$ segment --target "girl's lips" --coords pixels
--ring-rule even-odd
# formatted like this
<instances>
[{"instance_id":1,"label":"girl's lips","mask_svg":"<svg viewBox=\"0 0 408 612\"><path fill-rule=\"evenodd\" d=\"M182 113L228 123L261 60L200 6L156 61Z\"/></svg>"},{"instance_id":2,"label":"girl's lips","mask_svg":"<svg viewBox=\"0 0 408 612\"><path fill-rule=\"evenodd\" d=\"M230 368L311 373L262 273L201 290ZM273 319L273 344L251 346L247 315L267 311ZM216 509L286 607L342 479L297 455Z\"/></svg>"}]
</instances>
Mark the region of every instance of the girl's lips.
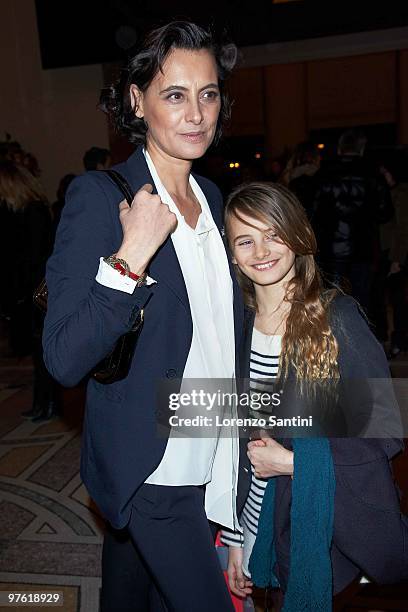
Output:
<instances>
[{"instance_id":1,"label":"girl's lips","mask_svg":"<svg viewBox=\"0 0 408 612\"><path fill-rule=\"evenodd\" d=\"M276 260L270 260L270 261L259 264L253 264L252 267L254 267L257 271L261 271L270 270L278 261L278 259L274 259Z\"/></svg>"}]
</instances>

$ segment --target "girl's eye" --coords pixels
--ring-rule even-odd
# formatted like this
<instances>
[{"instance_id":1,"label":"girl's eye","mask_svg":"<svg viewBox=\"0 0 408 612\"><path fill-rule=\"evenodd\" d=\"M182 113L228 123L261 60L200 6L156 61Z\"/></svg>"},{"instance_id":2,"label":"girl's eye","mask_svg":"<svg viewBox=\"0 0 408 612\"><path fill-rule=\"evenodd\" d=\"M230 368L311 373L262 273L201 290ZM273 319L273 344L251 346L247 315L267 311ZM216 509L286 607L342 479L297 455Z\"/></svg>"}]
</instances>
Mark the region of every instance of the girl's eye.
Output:
<instances>
[{"instance_id":1,"label":"girl's eye","mask_svg":"<svg viewBox=\"0 0 408 612\"><path fill-rule=\"evenodd\" d=\"M275 233L269 233L265 235L265 238L268 240L276 240L278 239L278 235Z\"/></svg>"},{"instance_id":2,"label":"girl's eye","mask_svg":"<svg viewBox=\"0 0 408 612\"><path fill-rule=\"evenodd\" d=\"M245 240L247 241L243 241L239 243L238 242L238 246L244 246L244 247L252 244L252 241L250 240Z\"/></svg>"}]
</instances>

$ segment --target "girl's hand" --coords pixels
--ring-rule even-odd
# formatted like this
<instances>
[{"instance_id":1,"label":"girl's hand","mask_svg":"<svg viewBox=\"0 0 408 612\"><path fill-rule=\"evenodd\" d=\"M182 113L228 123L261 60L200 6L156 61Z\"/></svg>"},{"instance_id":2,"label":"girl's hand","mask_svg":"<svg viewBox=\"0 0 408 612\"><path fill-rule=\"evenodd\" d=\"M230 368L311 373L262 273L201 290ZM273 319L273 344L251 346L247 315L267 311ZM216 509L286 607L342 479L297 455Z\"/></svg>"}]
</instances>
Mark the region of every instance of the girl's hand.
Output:
<instances>
[{"instance_id":1,"label":"girl's hand","mask_svg":"<svg viewBox=\"0 0 408 612\"><path fill-rule=\"evenodd\" d=\"M229 549L229 554L228 567L227 571L230 590L236 596L244 598L252 593L252 589L253 583L244 575L242 570L243 552L243 548L230 546Z\"/></svg>"},{"instance_id":2,"label":"girl's hand","mask_svg":"<svg viewBox=\"0 0 408 612\"><path fill-rule=\"evenodd\" d=\"M256 440L248 443L248 456L254 468L256 477L261 478L266 478L283 475L289 475L293 476L293 452L287 449L277 442L268 436L263 432L261 432L261 440Z\"/></svg>"}]
</instances>

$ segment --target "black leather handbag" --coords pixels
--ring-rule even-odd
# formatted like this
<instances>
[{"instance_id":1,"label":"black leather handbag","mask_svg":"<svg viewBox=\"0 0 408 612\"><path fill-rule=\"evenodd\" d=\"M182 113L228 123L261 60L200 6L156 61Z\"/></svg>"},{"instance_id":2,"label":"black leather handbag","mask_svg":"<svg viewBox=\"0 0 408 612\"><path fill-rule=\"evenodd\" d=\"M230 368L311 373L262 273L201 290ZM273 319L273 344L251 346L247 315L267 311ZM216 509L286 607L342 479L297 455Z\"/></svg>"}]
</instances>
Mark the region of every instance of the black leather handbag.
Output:
<instances>
[{"instance_id":1,"label":"black leather handbag","mask_svg":"<svg viewBox=\"0 0 408 612\"><path fill-rule=\"evenodd\" d=\"M102 384L110 384L124 379L128 374L138 338L142 330L144 318L144 311L141 310L138 318L130 331L120 337L117 341L112 351L96 366L91 375L96 381ZM126 180L121 174L114 170L107 170L105 171L124 196L129 206L131 206L134 195L130 186ZM47 311L48 291L45 279L44 278L33 295L33 300L36 306L44 313Z\"/></svg>"}]
</instances>

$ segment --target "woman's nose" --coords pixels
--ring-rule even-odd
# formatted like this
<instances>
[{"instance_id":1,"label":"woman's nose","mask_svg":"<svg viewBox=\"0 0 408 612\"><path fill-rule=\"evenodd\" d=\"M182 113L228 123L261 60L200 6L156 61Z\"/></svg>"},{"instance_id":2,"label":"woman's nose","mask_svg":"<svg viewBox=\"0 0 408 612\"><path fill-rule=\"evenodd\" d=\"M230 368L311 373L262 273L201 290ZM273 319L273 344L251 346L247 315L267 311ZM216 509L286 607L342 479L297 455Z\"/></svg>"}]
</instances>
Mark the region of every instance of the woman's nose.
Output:
<instances>
[{"instance_id":1,"label":"woman's nose","mask_svg":"<svg viewBox=\"0 0 408 612\"><path fill-rule=\"evenodd\" d=\"M193 124L198 125L203 121L203 115L202 110L200 104L198 100L192 100L187 108L186 119L188 122L192 122Z\"/></svg>"}]
</instances>

